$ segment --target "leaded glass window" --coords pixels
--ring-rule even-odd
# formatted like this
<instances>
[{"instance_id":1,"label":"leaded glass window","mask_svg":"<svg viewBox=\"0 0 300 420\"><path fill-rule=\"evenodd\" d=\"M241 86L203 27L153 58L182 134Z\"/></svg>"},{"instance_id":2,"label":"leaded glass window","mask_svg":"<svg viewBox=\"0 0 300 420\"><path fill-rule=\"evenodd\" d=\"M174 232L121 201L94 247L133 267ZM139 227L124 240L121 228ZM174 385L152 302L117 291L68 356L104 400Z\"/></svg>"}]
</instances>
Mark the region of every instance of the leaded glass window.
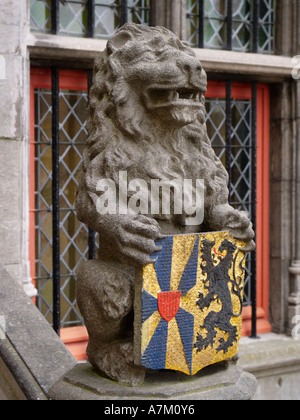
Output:
<instances>
[{"instance_id":1,"label":"leaded glass window","mask_svg":"<svg viewBox=\"0 0 300 420\"><path fill-rule=\"evenodd\" d=\"M30 0L30 19L31 31L36 32L46 33L51 34L51 0Z\"/></svg>"},{"instance_id":2,"label":"leaded glass window","mask_svg":"<svg viewBox=\"0 0 300 420\"><path fill-rule=\"evenodd\" d=\"M87 136L86 123L88 99L87 91L64 89L60 88L59 96L59 191L60 261L60 328L82 325L82 319L76 303L76 278L80 264L88 259L89 251L89 232L86 226L81 224L76 217L74 205L76 198L76 189L80 179L82 168L82 156ZM52 324L53 312L53 232L52 228L53 216L52 184L53 178L52 143L52 91L48 88L34 88L35 122L35 148L34 152L35 174L35 281L38 292L36 304L47 320Z\"/></svg>"},{"instance_id":3,"label":"leaded glass window","mask_svg":"<svg viewBox=\"0 0 300 420\"><path fill-rule=\"evenodd\" d=\"M229 165L228 169L230 177L229 192L230 190L229 202L234 208L248 212L252 219L253 204L252 171L253 164L252 157L252 138L251 115L251 100L231 99L232 125L232 130L231 143L229 148L226 139L226 99L217 98L207 98L206 102L207 114L207 123L208 135L211 140L213 148L225 167ZM245 292L244 301L245 306L251 305L251 295L250 291L251 273L251 256L248 256L246 267Z\"/></svg>"},{"instance_id":4,"label":"leaded glass window","mask_svg":"<svg viewBox=\"0 0 300 420\"><path fill-rule=\"evenodd\" d=\"M58 27L57 34L71 36L103 38L106 39L112 36L121 25L127 22L132 22L140 24L148 24L150 18L149 14L150 10L150 0L113 0L59 0L58 21ZM53 23L51 17L51 9L52 5L51 0L30 0L31 22L31 29L33 32L46 33L50 34L53 33Z\"/></svg>"},{"instance_id":5,"label":"leaded glass window","mask_svg":"<svg viewBox=\"0 0 300 420\"><path fill-rule=\"evenodd\" d=\"M187 0L187 40L189 44L194 47L217 49L227 49L242 52L249 52L270 53L273 51L275 16L275 0L241 0ZM257 33L257 39L254 39L254 33Z\"/></svg>"}]
</instances>

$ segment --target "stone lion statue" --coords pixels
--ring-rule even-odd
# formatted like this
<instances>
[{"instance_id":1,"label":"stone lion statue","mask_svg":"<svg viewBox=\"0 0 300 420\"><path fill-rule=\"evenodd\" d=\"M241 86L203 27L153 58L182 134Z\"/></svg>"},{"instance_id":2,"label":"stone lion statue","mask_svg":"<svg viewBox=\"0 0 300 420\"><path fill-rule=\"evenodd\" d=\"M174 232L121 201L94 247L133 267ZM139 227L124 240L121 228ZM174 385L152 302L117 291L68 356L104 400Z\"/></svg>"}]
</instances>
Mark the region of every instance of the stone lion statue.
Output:
<instances>
[{"instance_id":1,"label":"stone lion statue","mask_svg":"<svg viewBox=\"0 0 300 420\"><path fill-rule=\"evenodd\" d=\"M133 364L133 300L136 269L152 261L150 255L159 250L154 241L164 235L228 230L236 238L248 243L247 251L254 249L254 233L247 214L233 209L228 202L228 175L222 164L213 151L207 133L205 121L205 96L207 81L206 74L192 49L167 29L160 27L153 28L127 23L108 41L106 50L95 61L93 85L91 89L88 122L89 136L84 154L83 177L78 191L76 205L78 218L99 233L99 259L85 263L78 276L77 300L89 333L88 356L92 365L109 377L123 383L135 385L143 381L145 369ZM97 201L100 194L97 187L99 180L106 179L114 181L118 190L121 172L127 172L128 180L143 179L149 184L153 178L166 182L176 179L205 179L204 219L201 225L191 226L186 223L187 214L148 214L98 214Z\"/></svg>"}]
</instances>

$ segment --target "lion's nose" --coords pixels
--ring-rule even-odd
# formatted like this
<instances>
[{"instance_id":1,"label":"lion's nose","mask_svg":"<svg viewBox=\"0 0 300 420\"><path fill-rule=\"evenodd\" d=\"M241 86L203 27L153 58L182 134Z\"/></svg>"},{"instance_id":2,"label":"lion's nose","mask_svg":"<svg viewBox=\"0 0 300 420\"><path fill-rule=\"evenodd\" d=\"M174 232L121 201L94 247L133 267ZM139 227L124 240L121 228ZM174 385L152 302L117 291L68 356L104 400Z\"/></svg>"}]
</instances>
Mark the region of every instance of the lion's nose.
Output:
<instances>
[{"instance_id":1,"label":"lion's nose","mask_svg":"<svg viewBox=\"0 0 300 420\"><path fill-rule=\"evenodd\" d=\"M190 85L195 88L203 92L206 92L207 84L207 79L206 74L202 67L201 63L196 58L188 56L189 57L184 57L178 58L177 63L179 69L187 76L187 80Z\"/></svg>"},{"instance_id":2,"label":"lion's nose","mask_svg":"<svg viewBox=\"0 0 300 420\"><path fill-rule=\"evenodd\" d=\"M188 56L190 57L182 57L177 60L177 64L179 68L190 75L194 73L196 73L200 74L202 71L202 66L200 62L195 58Z\"/></svg>"}]
</instances>

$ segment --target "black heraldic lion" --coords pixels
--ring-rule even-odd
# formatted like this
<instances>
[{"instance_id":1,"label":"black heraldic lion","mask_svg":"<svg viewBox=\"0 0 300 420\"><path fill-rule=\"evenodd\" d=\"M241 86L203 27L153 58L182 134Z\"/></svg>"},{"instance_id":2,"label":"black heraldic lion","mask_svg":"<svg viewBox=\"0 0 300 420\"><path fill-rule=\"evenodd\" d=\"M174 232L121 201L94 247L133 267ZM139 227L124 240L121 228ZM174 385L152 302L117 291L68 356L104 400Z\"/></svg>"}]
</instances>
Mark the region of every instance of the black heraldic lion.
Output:
<instances>
[{"instance_id":1,"label":"black heraldic lion","mask_svg":"<svg viewBox=\"0 0 300 420\"><path fill-rule=\"evenodd\" d=\"M216 265L212 258L212 252L215 242L211 242L205 239L202 244L201 249L203 253L203 259L205 263L201 264L202 273L207 275L205 282L205 288L209 293L205 296L200 292L197 304L201 311L202 310L209 308L212 302L216 301L222 305L222 309L218 312L212 311L205 317L204 324L200 327L207 330L207 335L205 338L199 333L197 339L195 346L199 352L210 345L213 347L218 328L228 334L227 342L221 338L217 351L227 353L229 348L237 341L238 335L237 327L231 324L231 318L241 317L243 299L242 295L243 291L243 285L236 281L235 276L232 280L228 271L235 266L234 254L237 249L235 245L227 240L223 241L219 249L221 253L226 250L228 254L223 258L219 258L219 263ZM231 293L233 294L238 297L241 310L239 314L234 314ZM229 286L230 282L232 285L232 292L230 291ZM243 260L241 263L241 269L242 269Z\"/></svg>"},{"instance_id":2,"label":"black heraldic lion","mask_svg":"<svg viewBox=\"0 0 300 420\"><path fill-rule=\"evenodd\" d=\"M248 243L248 249L253 248L254 235L250 221L246 213L235 210L228 203L228 176L222 164L213 151L207 133L205 121L205 96L207 81L206 75L193 50L165 28L125 24L108 43L106 49L95 62L93 85L91 89L88 122L89 136L84 154L83 175L78 191L76 207L78 218L100 234L99 259L85 263L79 273L77 296L79 306L89 333L88 358L93 365L110 377L124 383L136 384L142 381L146 370L133 364L133 305L135 270L152 261L149 256L159 250L154 241L163 235L170 235L228 230L235 237ZM204 221L201 225L188 226L186 214L150 214L98 214L97 201L100 195L97 186L100 180L108 179L113 181L119 190L119 172L127 172L128 181L142 179L150 186L153 179L166 183L175 180L192 179L195 185L197 179L203 179L205 183Z\"/></svg>"}]
</instances>

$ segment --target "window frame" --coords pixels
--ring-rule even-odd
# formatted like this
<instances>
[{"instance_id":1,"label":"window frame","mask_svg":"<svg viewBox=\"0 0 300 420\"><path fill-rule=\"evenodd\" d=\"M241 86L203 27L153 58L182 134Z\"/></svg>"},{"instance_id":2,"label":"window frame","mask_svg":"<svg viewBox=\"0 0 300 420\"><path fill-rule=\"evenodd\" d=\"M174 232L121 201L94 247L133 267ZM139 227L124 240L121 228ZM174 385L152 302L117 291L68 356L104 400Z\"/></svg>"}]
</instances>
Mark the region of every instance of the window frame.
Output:
<instances>
[{"instance_id":1,"label":"window frame","mask_svg":"<svg viewBox=\"0 0 300 420\"><path fill-rule=\"evenodd\" d=\"M31 0L34 2L30 6L30 25L32 33L48 34L82 38L108 39L122 26L126 23L131 21L137 19L139 23L150 25L151 21L151 0L142 0L142 5L131 4L128 0L119 0L119 4L116 2L109 4L100 3L94 0L86 0L66 1L66 4L61 4L59 0L51 0L50 4L44 6L49 15L44 23L44 28L40 27L38 29L33 27L32 23L36 26L40 26L32 12L32 7L35 7L37 1L44 2L48 0ZM96 33L96 26L103 23L97 12L98 7L105 9L104 15L109 11L113 12L115 18L118 17L119 23L114 25L114 31L105 33ZM63 28L61 24L63 11L70 12L70 21L66 28ZM67 28L75 23L82 27L82 32L73 32ZM148 18L144 21L139 18L137 13L138 9L143 14L148 14ZM72 7L72 3L78 4L80 11L79 16ZM86 19L85 24L80 19L84 18L86 14ZM148 5L143 4L148 1ZM134 0L137 2L140 0Z\"/></svg>"},{"instance_id":2,"label":"window frame","mask_svg":"<svg viewBox=\"0 0 300 420\"><path fill-rule=\"evenodd\" d=\"M256 190L256 237L257 255L256 259L257 303L257 334L269 333L272 330L269 321L269 223L269 161L270 127L270 109L269 86L258 83L257 96L257 155L256 165L257 169ZM232 83L232 98L237 99L252 100L252 92L251 83ZM209 81L206 96L208 98L226 98L226 82ZM251 333L252 306L243 308L243 319L242 336L249 336Z\"/></svg>"},{"instance_id":3,"label":"window frame","mask_svg":"<svg viewBox=\"0 0 300 420\"><path fill-rule=\"evenodd\" d=\"M234 11L234 5L232 0L227 0L225 7L224 14L221 14L214 8L215 14L219 15L219 19L206 13L206 7L205 0L194 0L193 4L187 3L186 13L187 25L187 39L188 37L188 29L189 25L193 26L192 22L193 18L197 20L197 24L195 26L195 30L191 38L196 37L197 43L193 43L188 40L188 44L192 47L214 49L220 51L225 50L246 53L258 53L270 55L274 53L274 42L275 38L274 33L275 27L276 5L276 0L268 0L273 2L273 8L270 8L263 18L261 15L262 7L269 7L265 4L261 4L263 0L249 0L248 7L249 7L248 18L244 17L236 18L237 12ZM218 30L207 43L209 44L214 38L218 37L223 44L215 47L206 45L205 36L205 26L212 21L216 21L223 22L219 30L223 27L225 35L223 40L219 34ZM239 40L240 48L234 47L234 39L239 39L238 34L243 28L248 31L249 35L248 45L242 46ZM260 43L260 35L264 32L266 35L266 30L270 31L268 41L261 46ZM237 30L234 28L236 24L240 24ZM247 7L247 5L240 4L240 7ZM270 48L265 47L268 42Z\"/></svg>"}]
</instances>

